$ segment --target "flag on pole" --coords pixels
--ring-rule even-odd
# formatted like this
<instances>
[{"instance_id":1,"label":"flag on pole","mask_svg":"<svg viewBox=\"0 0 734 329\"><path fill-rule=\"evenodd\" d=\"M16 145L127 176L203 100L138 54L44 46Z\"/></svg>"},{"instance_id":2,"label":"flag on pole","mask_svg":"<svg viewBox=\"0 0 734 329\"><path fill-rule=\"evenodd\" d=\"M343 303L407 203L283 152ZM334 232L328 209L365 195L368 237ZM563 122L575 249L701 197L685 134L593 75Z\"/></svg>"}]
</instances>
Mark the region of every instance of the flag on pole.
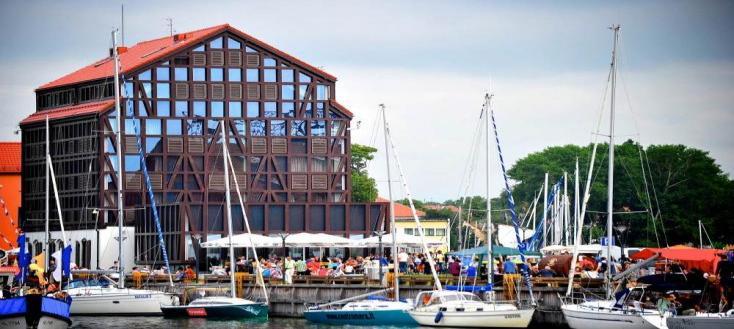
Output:
<instances>
[{"instance_id":1,"label":"flag on pole","mask_svg":"<svg viewBox=\"0 0 734 329\"><path fill-rule=\"evenodd\" d=\"M63 249L61 261L62 275L62 277L67 277L71 278L70 265L71 261L71 257L72 249L70 244Z\"/></svg>"}]
</instances>

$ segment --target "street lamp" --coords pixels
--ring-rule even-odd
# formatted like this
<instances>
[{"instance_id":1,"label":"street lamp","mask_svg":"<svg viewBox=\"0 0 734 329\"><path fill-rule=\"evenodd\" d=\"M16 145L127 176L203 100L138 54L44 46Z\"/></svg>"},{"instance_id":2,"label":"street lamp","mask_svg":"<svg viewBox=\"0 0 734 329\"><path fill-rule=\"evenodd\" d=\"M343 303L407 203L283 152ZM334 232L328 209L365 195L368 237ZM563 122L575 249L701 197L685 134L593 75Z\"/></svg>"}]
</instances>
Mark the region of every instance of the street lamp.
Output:
<instances>
[{"instance_id":1,"label":"street lamp","mask_svg":"<svg viewBox=\"0 0 734 329\"><path fill-rule=\"evenodd\" d=\"M620 247L621 255L620 260L621 262L621 258L625 258L624 249L624 244L623 240L624 234L628 229L627 225L622 224L620 224L614 227L619 233Z\"/></svg>"},{"instance_id":2,"label":"street lamp","mask_svg":"<svg viewBox=\"0 0 734 329\"><path fill-rule=\"evenodd\" d=\"M282 241L283 259L285 259L286 255L286 238L290 235L287 233L281 233L277 235L279 235Z\"/></svg>"}]
</instances>

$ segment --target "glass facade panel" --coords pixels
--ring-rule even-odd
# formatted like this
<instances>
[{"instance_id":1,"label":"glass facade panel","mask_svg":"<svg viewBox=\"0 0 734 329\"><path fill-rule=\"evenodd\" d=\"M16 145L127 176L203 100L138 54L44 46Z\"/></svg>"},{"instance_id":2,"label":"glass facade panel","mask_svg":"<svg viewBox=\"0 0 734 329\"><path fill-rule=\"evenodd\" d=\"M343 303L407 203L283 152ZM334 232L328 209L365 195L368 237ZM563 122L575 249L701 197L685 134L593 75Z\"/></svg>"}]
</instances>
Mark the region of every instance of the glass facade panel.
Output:
<instances>
[{"instance_id":1,"label":"glass facade panel","mask_svg":"<svg viewBox=\"0 0 734 329\"><path fill-rule=\"evenodd\" d=\"M229 68L228 71L228 81L235 82L240 82L242 79L242 70L238 68Z\"/></svg>"},{"instance_id":2,"label":"glass facade panel","mask_svg":"<svg viewBox=\"0 0 734 329\"><path fill-rule=\"evenodd\" d=\"M193 104L193 110L194 117L206 117L206 102L200 101L194 101Z\"/></svg>"},{"instance_id":3,"label":"glass facade panel","mask_svg":"<svg viewBox=\"0 0 734 329\"><path fill-rule=\"evenodd\" d=\"M140 171L141 168L140 157L139 155L125 155L124 161L125 169L126 172L133 172Z\"/></svg>"},{"instance_id":4,"label":"glass facade panel","mask_svg":"<svg viewBox=\"0 0 734 329\"><path fill-rule=\"evenodd\" d=\"M250 123L250 135L253 136L264 136L266 135L265 126L265 121L263 120L252 120Z\"/></svg>"},{"instance_id":5,"label":"glass facade panel","mask_svg":"<svg viewBox=\"0 0 734 329\"><path fill-rule=\"evenodd\" d=\"M257 102L247 102L247 117L250 118L260 117L259 110L259 103Z\"/></svg>"},{"instance_id":6,"label":"glass facade panel","mask_svg":"<svg viewBox=\"0 0 734 329\"><path fill-rule=\"evenodd\" d=\"M174 77L176 81L187 81L188 79L188 68L182 67L178 67L174 69Z\"/></svg>"},{"instance_id":7,"label":"glass facade panel","mask_svg":"<svg viewBox=\"0 0 734 329\"><path fill-rule=\"evenodd\" d=\"M265 69L263 70L264 76L263 78L264 82L277 82L276 71L275 69Z\"/></svg>"},{"instance_id":8,"label":"glass facade panel","mask_svg":"<svg viewBox=\"0 0 734 329\"><path fill-rule=\"evenodd\" d=\"M308 90L308 85L300 85L299 88L299 99L303 100L306 99L307 94Z\"/></svg>"},{"instance_id":9,"label":"glass facade panel","mask_svg":"<svg viewBox=\"0 0 734 329\"><path fill-rule=\"evenodd\" d=\"M223 76L223 69L221 68L211 68L210 71L210 80L213 81L223 81L224 77Z\"/></svg>"},{"instance_id":10,"label":"glass facade panel","mask_svg":"<svg viewBox=\"0 0 734 329\"><path fill-rule=\"evenodd\" d=\"M265 66L269 66L271 67L276 66L276 60L272 58L266 57L265 59L264 57L263 64Z\"/></svg>"},{"instance_id":11,"label":"glass facade panel","mask_svg":"<svg viewBox=\"0 0 734 329\"><path fill-rule=\"evenodd\" d=\"M306 136L306 121L304 120L292 120L291 123L291 136Z\"/></svg>"},{"instance_id":12,"label":"glass facade panel","mask_svg":"<svg viewBox=\"0 0 734 329\"><path fill-rule=\"evenodd\" d=\"M187 117L188 115L188 102L186 101L176 101L175 104L175 116L178 117Z\"/></svg>"},{"instance_id":13,"label":"glass facade panel","mask_svg":"<svg viewBox=\"0 0 734 329\"><path fill-rule=\"evenodd\" d=\"M294 82L294 71L291 69L282 69L281 72L281 81L284 82Z\"/></svg>"},{"instance_id":14,"label":"glass facade panel","mask_svg":"<svg viewBox=\"0 0 734 329\"><path fill-rule=\"evenodd\" d=\"M200 68L196 67L192 69L193 71L193 81L205 81L206 79L206 75L205 68Z\"/></svg>"},{"instance_id":15,"label":"glass facade panel","mask_svg":"<svg viewBox=\"0 0 734 329\"><path fill-rule=\"evenodd\" d=\"M201 52L205 51L205 48L203 44L198 46L192 50L196 52Z\"/></svg>"},{"instance_id":16,"label":"glass facade panel","mask_svg":"<svg viewBox=\"0 0 734 329\"><path fill-rule=\"evenodd\" d=\"M283 100L294 100L295 96L295 86L293 85L285 85L285 84L281 86L281 95Z\"/></svg>"},{"instance_id":17,"label":"glass facade panel","mask_svg":"<svg viewBox=\"0 0 734 329\"><path fill-rule=\"evenodd\" d=\"M138 80L142 80L149 81L151 80L151 70L146 70L138 75Z\"/></svg>"},{"instance_id":18,"label":"glass facade panel","mask_svg":"<svg viewBox=\"0 0 734 329\"><path fill-rule=\"evenodd\" d=\"M228 106L229 108L229 117L235 118L236 117L242 117L242 103L240 102L229 102Z\"/></svg>"},{"instance_id":19,"label":"glass facade panel","mask_svg":"<svg viewBox=\"0 0 734 329\"><path fill-rule=\"evenodd\" d=\"M271 129L271 136L286 136L286 121L284 120L272 120L270 121Z\"/></svg>"},{"instance_id":20,"label":"glass facade panel","mask_svg":"<svg viewBox=\"0 0 734 329\"><path fill-rule=\"evenodd\" d=\"M303 73L299 73L299 82L304 83L310 83L311 81L311 77Z\"/></svg>"},{"instance_id":21,"label":"glass facade panel","mask_svg":"<svg viewBox=\"0 0 734 329\"><path fill-rule=\"evenodd\" d=\"M293 102L283 102L281 105L281 109L283 117L294 117L295 115L295 106Z\"/></svg>"},{"instance_id":22,"label":"glass facade panel","mask_svg":"<svg viewBox=\"0 0 734 329\"><path fill-rule=\"evenodd\" d=\"M245 136L246 134L246 124L245 120L234 120L235 127L237 131L240 136Z\"/></svg>"},{"instance_id":23,"label":"glass facade panel","mask_svg":"<svg viewBox=\"0 0 734 329\"><path fill-rule=\"evenodd\" d=\"M170 69L167 67L160 67L156 68L156 79L159 81L166 81L170 80Z\"/></svg>"},{"instance_id":24,"label":"glass facade panel","mask_svg":"<svg viewBox=\"0 0 734 329\"><path fill-rule=\"evenodd\" d=\"M273 102L265 102L264 105L264 116L267 117L276 117L277 115L277 103Z\"/></svg>"},{"instance_id":25,"label":"glass facade panel","mask_svg":"<svg viewBox=\"0 0 734 329\"><path fill-rule=\"evenodd\" d=\"M153 97L152 92L152 84L147 82L142 84L143 85L143 89L146 97Z\"/></svg>"},{"instance_id":26,"label":"glass facade panel","mask_svg":"<svg viewBox=\"0 0 734 329\"><path fill-rule=\"evenodd\" d=\"M166 122L166 133L169 135L181 135L182 133L182 124L181 120L169 119Z\"/></svg>"},{"instance_id":27,"label":"glass facade panel","mask_svg":"<svg viewBox=\"0 0 734 329\"><path fill-rule=\"evenodd\" d=\"M161 121L160 119L146 119L145 121L146 129L145 133L148 135L160 135L162 134Z\"/></svg>"},{"instance_id":28,"label":"glass facade panel","mask_svg":"<svg viewBox=\"0 0 734 329\"><path fill-rule=\"evenodd\" d=\"M198 136L203 135L203 125L204 121L202 120L187 120L187 134L190 136Z\"/></svg>"},{"instance_id":29,"label":"glass facade panel","mask_svg":"<svg viewBox=\"0 0 734 329\"><path fill-rule=\"evenodd\" d=\"M326 132L325 121L321 120L312 120L311 123L311 135L314 136L325 136Z\"/></svg>"},{"instance_id":30,"label":"glass facade panel","mask_svg":"<svg viewBox=\"0 0 734 329\"><path fill-rule=\"evenodd\" d=\"M125 119L125 134L132 135L136 135L136 130L140 130L140 120L138 119Z\"/></svg>"},{"instance_id":31,"label":"glass facade panel","mask_svg":"<svg viewBox=\"0 0 734 329\"><path fill-rule=\"evenodd\" d=\"M247 82L259 82L259 74L258 69L247 69L246 72L246 76Z\"/></svg>"},{"instance_id":32,"label":"glass facade panel","mask_svg":"<svg viewBox=\"0 0 734 329\"><path fill-rule=\"evenodd\" d=\"M223 43L222 36L211 41L209 46L213 49L220 49L223 47Z\"/></svg>"},{"instance_id":33,"label":"glass facade panel","mask_svg":"<svg viewBox=\"0 0 734 329\"><path fill-rule=\"evenodd\" d=\"M241 49L241 43L238 41L230 37L227 40L227 48L232 49Z\"/></svg>"},{"instance_id":34,"label":"glass facade panel","mask_svg":"<svg viewBox=\"0 0 734 329\"><path fill-rule=\"evenodd\" d=\"M316 99L319 100L328 100L329 98L329 86L327 85L317 85L317 95Z\"/></svg>"},{"instance_id":35,"label":"glass facade panel","mask_svg":"<svg viewBox=\"0 0 734 329\"><path fill-rule=\"evenodd\" d=\"M146 137L145 140L145 152L148 153L163 153L161 145L160 147L161 138L159 137Z\"/></svg>"},{"instance_id":36,"label":"glass facade panel","mask_svg":"<svg viewBox=\"0 0 734 329\"><path fill-rule=\"evenodd\" d=\"M171 106L170 105L170 101L157 101L156 105L157 107L157 115L160 117L169 117L170 115L170 110Z\"/></svg>"},{"instance_id":37,"label":"glass facade panel","mask_svg":"<svg viewBox=\"0 0 734 329\"><path fill-rule=\"evenodd\" d=\"M220 118L224 116L224 103L222 102L216 101L218 102L211 102L211 117L213 117Z\"/></svg>"}]
</instances>

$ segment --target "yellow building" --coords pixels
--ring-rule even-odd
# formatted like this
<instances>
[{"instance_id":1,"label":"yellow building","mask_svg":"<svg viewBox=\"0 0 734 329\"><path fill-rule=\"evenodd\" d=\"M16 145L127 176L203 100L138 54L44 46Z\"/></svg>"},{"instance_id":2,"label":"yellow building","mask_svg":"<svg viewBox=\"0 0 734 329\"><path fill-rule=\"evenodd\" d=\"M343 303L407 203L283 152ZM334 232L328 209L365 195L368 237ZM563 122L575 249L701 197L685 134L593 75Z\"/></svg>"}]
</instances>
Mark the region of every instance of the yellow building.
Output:
<instances>
[{"instance_id":1,"label":"yellow building","mask_svg":"<svg viewBox=\"0 0 734 329\"><path fill-rule=\"evenodd\" d=\"M450 223L449 219L442 219L438 218L432 219L425 219L425 212L416 209L416 213L424 230L426 242L438 246L430 249L437 250L441 250L444 254L449 250L450 240ZM412 235L419 235L410 207L403 205L399 203L395 203L395 216L396 226L399 232ZM388 201L378 197L378 201Z\"/></svg>"}]
</instances>

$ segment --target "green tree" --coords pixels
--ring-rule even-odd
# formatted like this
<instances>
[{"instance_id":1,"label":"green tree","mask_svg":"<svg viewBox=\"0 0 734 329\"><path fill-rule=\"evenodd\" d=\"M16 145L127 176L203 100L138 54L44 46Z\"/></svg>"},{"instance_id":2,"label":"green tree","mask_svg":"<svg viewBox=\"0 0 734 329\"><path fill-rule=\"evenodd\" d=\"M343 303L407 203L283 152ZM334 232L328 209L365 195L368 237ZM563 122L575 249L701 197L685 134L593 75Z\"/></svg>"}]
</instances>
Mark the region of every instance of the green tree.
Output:
<instances>
[{"instance_id":1,"label":"green tree","mask_svg":"<svg viewBox=\"0 0 734 329\"><path fill-rule=\"evenodd\" d=\"M375 148L358 144L352 144L351 149L351 172L352 194L352 202L372 202L377 198L378 192L376 182L373 178L370 177L366 169L368 162L374 158L374 153L378 150Z\"/></svg>"}]
</instances>

